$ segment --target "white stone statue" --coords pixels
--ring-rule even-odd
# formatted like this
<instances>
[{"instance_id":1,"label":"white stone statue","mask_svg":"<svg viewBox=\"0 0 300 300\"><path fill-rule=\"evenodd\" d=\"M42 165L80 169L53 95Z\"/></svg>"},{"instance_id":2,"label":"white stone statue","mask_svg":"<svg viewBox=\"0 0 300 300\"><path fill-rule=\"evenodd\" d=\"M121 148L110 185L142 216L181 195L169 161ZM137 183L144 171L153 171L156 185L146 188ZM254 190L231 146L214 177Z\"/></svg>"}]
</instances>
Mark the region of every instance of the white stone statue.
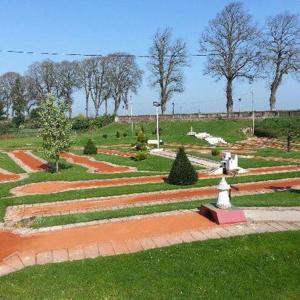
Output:
<instances>
[{"instance_id":1,"label":"white stone statue","mask_svg":"<svg viewBox=\"0 0 300 300\"><path fill-rule=\"evenodd\" d=\"M217 187L219 191L218 199L216 205L219 208L226 209L231 208L232 205L231 204L229 195L229 191L231 188L231 187L226 181L224 177L223 177Z\"/></svg>"}]
</instances>

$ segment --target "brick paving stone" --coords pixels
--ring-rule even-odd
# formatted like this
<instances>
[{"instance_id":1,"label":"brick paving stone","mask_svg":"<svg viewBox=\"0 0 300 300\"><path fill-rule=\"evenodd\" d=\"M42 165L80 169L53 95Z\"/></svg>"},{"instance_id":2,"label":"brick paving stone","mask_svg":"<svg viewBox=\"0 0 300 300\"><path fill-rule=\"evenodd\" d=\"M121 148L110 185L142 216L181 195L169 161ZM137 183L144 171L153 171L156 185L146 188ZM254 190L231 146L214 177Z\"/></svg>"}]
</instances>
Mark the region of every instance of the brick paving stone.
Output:
<instances>
[{"instance_id":1,"label":"brick paving stone","mask_svg":"<svg viewBox=\"0 0 300 300\"><path fill-rule=\"evenodd\" d=\"M53 262L56 263L67 261L69 260L68 250L66 249L56 249L52 251L53 258Z\"/></svg>"},{"instance_id":2,"label":"brick paving stone","mask_svg":"<svg viewBox=\"0 0 300 300\"><path fill-rule=\"evenodd\" d=\"M203 232L208 238L209 239L218 239L222 237L216 232L212 230L203 230Z\"/></svg>"},{"instance_id":3,"label":"brick paving stone","mask_svg":"<svg viewBox=\"0 0 300 300\"><path fill-rule=\"evenodd\" d=\"M139 242L140 241L134 240L127 240L125 241L128 249L130 253L138 252L143 250L143 248Z\"/></svg>"},{"instance_id":4,"label":"brick paving stone","mask_svg":"<svg viewBox=\"0 0 300 300\"><path fill-rule=\"evenodd\" d=\"M3 263L0 263L0 276L2 276L6 275L15 271L15 269L14 269L10 266Z\"/></svg>"},{"instance_id":5,"label":"brick paving stone","mask_svg":"<svg viewBox=\"0 0 300 300\"><path fill-rule=\"evenodd\" d=\"M36 254L32 251L21 251L23 252L19 252L18 255L20 258L22 262L25 267L27 266L31 266L36 264L35 255Z\"/></svg>"},{"instance_id":6,"label":"brick paving stone","mask_svg":"<svg viewBox=\"0 0 300 300\"><path fill-rule=\"evenodd\" d=\"M269 225L273 227L275 231L285 231L286 229L281 223L275 222L267 222Z\"/></svg>"},{"instance_id":7,"label":"brick paving stone","mask_svg":"<svg viewBox=\"0 0 300 300\"><path fill-rule=\"evenodd\" d=\"M44 251L46 252L41 252L36 254L36 263L40 265L51 263L53 262L52 254L51 251Z\"/></svg>"},{"instance_id":8,"label":"brick paving stone","mask_svg":"<svg viewBox=\"0 0 300 300\"><path fill-rule=\"evenodd\" d=\"M111 241L111 243L115 253L115 254L119 255L118 254L130 253L129 252L127 245L124 241Z\"/></svg>"},{"instance_id":9,"label":"brick paving stone","mask_svg":"<svg viewBox=\"0 0 300 300\"><path fill-rule=\"evenodd\" d=\"M183 243L183 241L181 237L178 233L172 233L174 234L169 234L165 235L165 236L168 241L170 245L179 244Z\"/></svg>"},{"instance_id":10,"label":"brick paving stone","mask_svg":"<svg viewBox=\"0 0 300 300\"><path fill-rule=\"evenodd\" d=\"M85 258L85 254L83 248L80 246L79 246L72 248L68 248L69 260L71 261L76 260L80 260Z\"/></svg>"},{"instance_id":11,"label":"brick paving stone","mask_svg":"<svg viewBox=\"0 0 300 300\"><path fill-rule=\"evenodd\" d=\"M99 254L102 256L108 256L115 255L115 252L113 247L111 243L109 242L101 242L103 243L98 243Z\"/></svg>"},{"instance_id":12,"label":"brick paving stone","mask_svg":"<svg viewBox=\"0 0 300 300\"><path fill-rule=\"evenodd\" d=\"M84 246L84 251L86 259L87 258L94 258L99 256L100 254L99 255L98 245L94 243L95 244L89 244L91 245Z\"/></svg>"},{"instance_id":13,"label":"brick paving stone","mask_svg":"<svg viewBox=\"0 0 300 300\"><path fill-rule=\"evenodd\" d=\"M299 230L299 227L293 223L285 222L280 222L281 225L285 228L287 229L285 230Z\"/></svg>"},{"instance_id":14,"label":"brick paving stone","mask_svg":"<svg viewBox=\"0 0 300 300\"><path fill-rule=\"evenodd\" d=\"M216 227L218 228L214 228L214 231L219 235L220 235L221 238L224 238L232 236L230 232L228 230L227 231L225 226L225 228L223 227Z\"/></svg>"},{"instance_id":15,"label":"brick paving stone","mask_svg":"<svg viewBox=\"0 0 300 300\"><path fill-rule=\"evenodd\" d=\"M143 239L139 239L139 241L144 250L146 250L156 248L156 246L152 239L150 238L145 238Z\"/></svg>"},{"instance_id":16,"label":"brick paving stone","mask_svg":"<svg viewBox=\"0 0 300 300\"><path fill-rule=\"evenodd\" d=\"M156 247L160 248L161 247L169 246L170 244L165 236L165 235L161 236L153 236L152 239L154 243L156 246Z\"/></svg>"},{"instance_id":17,"label":"brick paving stone","mask_svg":"<svg viewBox=\"0 0 300 300\"><path fill-rule=\"evenodd\" d=\"M190 233L195 239L196 240L198 241L207 240L207 236L200 230L192 230L194 231L190 231Z\"/></svg>"},{"instance_id":18,"label":"brick paving stone","mask_svg":"<svg viewBox=\"0 0 300 300\"><path fill-rule=\"evenodd\" d=\"M13 255L6 257L8 258L3 259L3 262L7 265L9 265L12 269L17 270L19 270L24 268L24 266L21 260L18 255L14 254L11 254Z\"/></svg>"},{"instance_id":19,"label":"brick paving stone","mask_svg":"<svg viewBox=\"0 0 300 300\"><path fill-rule=\"evenodd\" d=\"M180 234L180 238L181 238L183 242L187 243L195 241L194 237L189 233L191 232L181 232Z\"/></svg>"}]
</instances>

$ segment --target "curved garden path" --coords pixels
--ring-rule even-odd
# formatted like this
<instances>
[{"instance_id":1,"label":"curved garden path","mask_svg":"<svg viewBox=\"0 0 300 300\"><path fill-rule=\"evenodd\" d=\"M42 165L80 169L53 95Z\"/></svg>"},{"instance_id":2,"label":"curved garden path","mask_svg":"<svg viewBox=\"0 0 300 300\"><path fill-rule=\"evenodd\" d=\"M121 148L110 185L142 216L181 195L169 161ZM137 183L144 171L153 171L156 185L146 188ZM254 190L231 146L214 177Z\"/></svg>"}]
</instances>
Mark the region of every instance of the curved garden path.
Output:
<instances>
[{"instance_id":1,"label":"curved garden path","mask_svg":"<svg viewBox=\"0 0 300 300\"><path fill-rule=\"evenodd\" d=\"M0 183L3 183L17 181L21 180L27 177L27 174L18 174L10 172L1 168L0 169Z\"/></svg>"},{"instance_id":2,"label":"curved garden path","mask_svg":"<svg viewBox=\"0 0 300 300\"><path fill-rule=\"evenodd\" d=\"M47 203L24 205L12 206L7 209L5 220L6 224L12 224L23 219L39 216L49 216L67 214L82 212L99 211L112 209L116 209L133 206L138 206L151 205L163 203L187 201L195 199L204 199L216 197L218 191L215 186L208 187L163 191L157 192L134 194L97 198L74 200ZM247 194L254 194L270 192L274 192L283 189L289 189L293 187L300 186L300 178L293 179L284 179L250 183L236 184L232 186L232 195L237 196Z\"/></svg>"},{"instance_id":3,"label":"curved garden path","mask_svg":"<svg viewBox=\"0 0 300 300\"><path fill-rule=\"evenodd\" d=\"M44 160L38 157L33 154L28 150L14 150L8 153L8 154L11 159L15 161L15 163L25 170L26 172L30 173L43 171L47 170L47 161Z\"/></svg>"},{"instance_id":4,"label":"curved garden path","mask_svg":"<svg viewBox=\"0 0 300 300\"><path fill-rule=\"evenodd\" d=\"M164 183L166 175L162 176L156 176L149 176L125 178L105 179L94 180L78 181L57 181L41 182L24 185L13 188L10 192L15 195L19 196L26 195L32 195L41 194L56 193L80 189L91 189L96 188L117 186L132 185L144 184L153 183ZM293 166L282 166L270 167L256 168L248 169L249 172L238 175L239 176L261 175L266 174L300 171L300 166L291 165ZM199 179L219 178L224 175L212 175L208 171L204 172L199 172Z\"/></svg>"},{"instance_id":5,"label":"curved garden path","mask_svg":"<svg viewBox=\"0 0 300 300\"><path fill-rule=\"evenodd\" d=\"M90 172L94 173L96 172L108 174L115 173L137 172L136 168L132 167L115 165L107 162L99 161L98 161L91 157L84 156L78 155L71 153L63 153L62 152L61 157L65 159L69 162L71 163L80 165L87 168Z\"/></svg>"}]
</instances>

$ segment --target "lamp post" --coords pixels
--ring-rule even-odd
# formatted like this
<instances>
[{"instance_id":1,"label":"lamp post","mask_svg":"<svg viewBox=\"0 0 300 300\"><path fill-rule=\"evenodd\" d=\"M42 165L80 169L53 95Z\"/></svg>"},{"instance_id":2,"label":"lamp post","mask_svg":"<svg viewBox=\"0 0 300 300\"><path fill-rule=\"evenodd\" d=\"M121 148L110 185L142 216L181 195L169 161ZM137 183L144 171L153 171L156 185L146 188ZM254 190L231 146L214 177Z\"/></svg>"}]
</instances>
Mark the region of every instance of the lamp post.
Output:
<instances>
[{"instance_id":1,"label":"lamp post","mask_svg":"<svg viewBox=\"0 0 300 300\"><path fill-rule=\"evenodd\" d=\"M241 112L241 103L242 99L240 98L238 99L239 103L239 116Z\"/></svg>"},{"instance_id":2,"label":"lamp post","mask_svg":"<svg viewBox=\"0 0 300 300\"><path fill-rule=\"evenodd\" d=\"M254 103L254 99L253 84L253 80L252 78L249 82L249 83L251 87L251 94L252 110L252 133L254 136L255 126L255 118Z\"/></svg>"},{"instance_id":3,"label":"lamp post","mask_svg":"<svg viewBox=\"0 0 300 300\"><path fill-rule=\"evenodd\" d=\"M159 149L160 145L159 129L159 108L161 105L159 102L155 101L153 103L154 108L155 106L156 108L156 123L157 139L157 149Z\"/></svg>"},{"instance_id":4,"label":"lamp post","mask_svg":"<svg viewBox=\"0 0 300 300\"><path fill-rule=\"evenodd\" d=\"M175 108L175 104L176 103L172 102L172 114L174 118L175 111L174 106Z\"/></svg>"}]
</instances>

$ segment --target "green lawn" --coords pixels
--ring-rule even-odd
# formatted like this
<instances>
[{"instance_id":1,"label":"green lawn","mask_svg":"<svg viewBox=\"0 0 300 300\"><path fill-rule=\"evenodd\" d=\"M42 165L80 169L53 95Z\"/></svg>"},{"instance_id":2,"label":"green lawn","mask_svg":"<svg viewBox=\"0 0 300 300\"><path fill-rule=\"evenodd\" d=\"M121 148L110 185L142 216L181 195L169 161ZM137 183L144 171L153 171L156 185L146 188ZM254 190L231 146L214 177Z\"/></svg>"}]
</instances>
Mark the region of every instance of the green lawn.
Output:
<instances>
[{"instance_id":1,"label":"green lawn","mask_svg":"<svg viewBox=\"0 0 300 300\"><path fill-rule=\"evenodd\" d=\"M31 267L0 279L0 294L3 299L138 299L263 299L300 299L300 253L299 248L300 238L299 232L270 233L184 244L127 255L40 266Z\"/></svg>"},{"instance_id":2,"label":"green lawn","mask_svg":"<svg viewBox=\"0 0 300 300\"><path fill-rule=\"evenodd\" d=\"M0 152L0 168L2 168L5 170L15 173L25 173L25 171L20 167L4 152Z\"/></svg>"},{"instance_id":3,"label":"green lawn","mask_svg":"<svg viewBox=\"0 0 300 300\"><path fill-rule=\"evenodd\" d=\"M150 206L136 207L113 210L93 212L64 215L45 217L39 217L35 219L31 227L36 228L70 224L115 218L127 217L137 215L144 215L154 213L185 209L195 209L201 206L201 204L208 203L216 201L216 199L209 199L205 200L198 200L164 204ZM235 197L232 200L232 204L236 206L280 206L300 206L300 190L292 190L288 191L254 195L250 195Z\"/></svg>"}]
</instances>

